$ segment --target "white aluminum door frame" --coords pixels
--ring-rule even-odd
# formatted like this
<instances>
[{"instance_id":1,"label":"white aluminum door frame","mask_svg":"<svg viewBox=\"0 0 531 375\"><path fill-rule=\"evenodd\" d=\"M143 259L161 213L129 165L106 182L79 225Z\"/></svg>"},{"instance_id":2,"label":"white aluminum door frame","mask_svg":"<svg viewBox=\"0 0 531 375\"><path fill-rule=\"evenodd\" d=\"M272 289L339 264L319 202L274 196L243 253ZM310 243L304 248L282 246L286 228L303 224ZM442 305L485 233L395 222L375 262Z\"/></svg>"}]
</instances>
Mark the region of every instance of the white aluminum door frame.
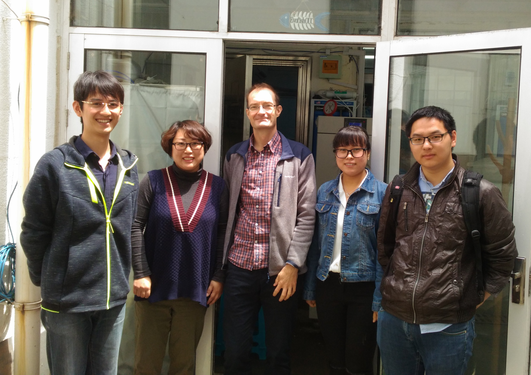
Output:
<instances>
[{"instance_id":1,"label":"white aluminum door frame","mask_svg":"<svg viewBox=\"0 0 531 375\"><path fill-rule=\"evenodd\" d=\"M206 54L205 108L204 121L206 127L212 135L213 142L204 159L204 169L219 175L221 163L222 108L223 70L224 54L222 39L190 38L167 36L149 36L111 35L83 33L71 33L69 38L70 44L69 48L70 58L68 77L68 117L67 138L81 133L81 125L77 116L72 109L73 95L72 86L84 69L85 49L165 52L174 53L185 53ZM214 362L213 353L214 331L214 305L207 309L202 337L197 349L196 370L198 374L213 374Z\"/></svg>"},{"instance_id":2,"label":"white aluminum door frame","mask_svg":"<svg viewBox=\"0 0 531 375\"><path fill-rule=\"evenodd\" d=\"M383 179L386 149L386 123L388 100L389 77L390 61L392 57L425 54L446 53L501 49L520 49L521 53L517 134L514 188L514 202L513 219L516 226L516 238L519 254L528 259L525 273L526 291L525 303L521 305L510 303L507 349L506 374L529 374L531 304L529 296L529 267L531 256L531 211L529 207L529 191L531 191L531 173L529 173L529 161L531 161L531 148L528 143L531 138L531 106L526 103L531 102L531 28L446 36L397 40L377 43L376 49L372 149L371 169L377 178Z\"/></svg>"},{"instance_id":3,"label":"white aluminum door frame","mask_svg":"<svg viewBox=\"0 0 531 375\"><path fill-rule=\"evenodd\" d=\"M72 85L84 70L84 54L86 49L165 52L172 53L193 53L206 55L205 109L204 122L206 127L212 135L213 142L209 152L205 155L204 164L205 169L216 174L220 175L221 151L221 142L223 71L224 52L222 39L189 38L164 36L165 37L147 36L115 35L89 34L78 34L72 33L70 37L70 68L68 74L70 88L68 92L68 117L67 140L73 135L81 134L81 124L72 109L73 96Z\"/></svg>"}]
</instances>

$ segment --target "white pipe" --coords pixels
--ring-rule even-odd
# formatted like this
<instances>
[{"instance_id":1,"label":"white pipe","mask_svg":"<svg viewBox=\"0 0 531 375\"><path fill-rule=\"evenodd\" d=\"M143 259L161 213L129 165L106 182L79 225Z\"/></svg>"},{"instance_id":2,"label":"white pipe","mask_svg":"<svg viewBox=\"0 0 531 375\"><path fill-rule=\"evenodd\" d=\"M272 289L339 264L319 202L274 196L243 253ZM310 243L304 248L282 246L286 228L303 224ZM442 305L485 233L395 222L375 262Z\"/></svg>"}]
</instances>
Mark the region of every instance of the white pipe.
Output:
<instances>
[{"instance_id":1,"label":"white pipe","mask_svg":"<svg viewBox=\"0 0 531 375\"><path fill-rule=\"evenodd\" d=\"M24 10L20 19L24 32L24 70L22 80L21 92L23 127L22 146L22 190L26 187L36 163L46 150L46 129L48 85L47 81L48 73L48 66L49 0L26 0ZM15 374L40 374L40 288L35 287L30 280L25 256L19 245L16 256L16 286L15 347L14 354Z\"/></svg>"}]
</instances>

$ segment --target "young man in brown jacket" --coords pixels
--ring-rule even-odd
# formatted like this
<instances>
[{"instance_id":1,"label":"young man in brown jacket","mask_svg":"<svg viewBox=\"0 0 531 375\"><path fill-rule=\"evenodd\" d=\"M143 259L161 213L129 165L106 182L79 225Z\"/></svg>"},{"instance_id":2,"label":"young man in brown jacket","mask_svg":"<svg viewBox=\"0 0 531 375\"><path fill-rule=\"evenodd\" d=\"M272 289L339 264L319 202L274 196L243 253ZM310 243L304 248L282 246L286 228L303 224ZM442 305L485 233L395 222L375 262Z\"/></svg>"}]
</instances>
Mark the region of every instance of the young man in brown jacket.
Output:
<instances>
[{"instance_id":1,"label":"young man in brown jacket","mask_svg":"<svg viewBox=\"0 0 531 375\"><path fill-rule=\"evenodd\" d=\"M517 253L512 219L499 190L491 183L483 179L480 184L479 211L481 218L481 254L483 265L483 280L477 280L475 250L464 219L460 198L460 191L465 171L451 152L457 141L455 122L449 112L439 107L429 106L415 111L405 126L411 150L416 162L403 177L403 189L395 221L387 218L395 212L390 199L394 183L390 184L384 197L378 236L379 261L385 271L381 284L383 310L378 315L378 342L386 375L437 374L464 374L471 355L474 336L474 317L476 309L490 296L499 293L507 284ZM484 285L484 291L478 289L478 285Z\"/></svg>"}]
</instances>

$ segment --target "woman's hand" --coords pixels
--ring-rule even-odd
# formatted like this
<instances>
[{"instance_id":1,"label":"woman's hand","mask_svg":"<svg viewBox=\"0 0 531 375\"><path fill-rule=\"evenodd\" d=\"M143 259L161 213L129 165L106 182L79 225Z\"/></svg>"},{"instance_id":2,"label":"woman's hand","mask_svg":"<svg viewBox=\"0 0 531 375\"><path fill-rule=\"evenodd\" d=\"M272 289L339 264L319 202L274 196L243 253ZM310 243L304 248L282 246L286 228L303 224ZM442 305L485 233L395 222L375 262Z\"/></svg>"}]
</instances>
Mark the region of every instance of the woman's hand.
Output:
<instances>
[{"instance_id":1,"label":"woman's hand","mask_svg":"<svg viewBox=\"0 0 531 375\"><path fill-rule=\"evenodd\" d=\"M146 277L134 280L133 289L134 294L139 297L142 298L146 299L150 297L151 291L151 279L148 275Z\"/></svg>"},{"instance_id":2,"label":"woman's hand","mask_svg":"<svg viewBox=\"0 0 531 375\"><path fill-rule=\"evenodd\" d=\"M306 303L311 307L316 307L316 301L314 300L306 300Z\"/></svg>"},{"instance_id":3,"label":"woman's hand","mask_svg":"<svg viewBox=\"0 0 531 375\"><path fill-rule=\"evenodd\" d=\"M215 303L221 296L223 289L223 284L217 281L212 280L207 290L207 295L206 293L207 299L208 297L207 303L209 306Z\"/></svg>"}]
</instances>

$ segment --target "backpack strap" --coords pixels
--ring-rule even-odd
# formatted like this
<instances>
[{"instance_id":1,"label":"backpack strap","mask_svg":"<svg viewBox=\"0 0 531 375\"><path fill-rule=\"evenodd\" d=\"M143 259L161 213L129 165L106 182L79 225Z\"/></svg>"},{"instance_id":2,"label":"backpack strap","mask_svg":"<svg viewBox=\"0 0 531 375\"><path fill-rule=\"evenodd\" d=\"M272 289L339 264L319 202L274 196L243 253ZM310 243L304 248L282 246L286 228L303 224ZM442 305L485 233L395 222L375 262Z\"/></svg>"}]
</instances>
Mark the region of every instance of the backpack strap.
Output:
<instances>
[{"instance_id":1,"label":"backpack strap","mask_svg":"<svg viewBox=\"0 0 531 375\"><path fill-rule=\"evenodd\" d=\"M385 225L380 225L382 230L383 227L383 239L382 248L378 248L378 251L383 253L390 257L394 251L396 234L397 220L398 209L403 189L403 181L400 175L396 175L393 179L389 186L390 192L386 199L388 204L389 209L387 212L387 217L382 219L382 224L385 222Z\"/></svg>"},{"instance_id":2,"label":"backpack strap","mask_svg":"<svg viewBox=\"0 0 531 375\"><path fill-rule=\"evenodd\" d=\"M392 245L391 249L394 248L396 232L398 210L403 190L403 180L400 175L396 175L393 179L390 185L391 187L389 199L389 210L386 223L385 229L385 233L386 243L390 246Z\"/></svg>"},{"instance_id":3,"label":"backpack strap","mask_svg":"<svg viewBox=\"0 0 531 375\"><path fill-rule=\"evenodd\" d=\"M396 175L393 179L391 183L391 188L389 202L392 208L392 215L388 215L388 225L391 224L393 228L396 228L398 210L403 190L403 179L401 175Z\"/></svg>"},{"instance_id":4,"label":"backpack strap","mask_svg":"<svg viewBox=\"0 0 531 375\"><path fill-rule=\"evenodd\" d=\"M461 201L466 227L471 236L475 253L477 279L478 283L478 290L482 295L485 288L483 276L482 251L481 242L481 232L482 228L480 215L479 212L479 203L480 183L483 176L476 172L470 170L466 170L463 179L461 187Z\"/></svg>"}]
</instances>

